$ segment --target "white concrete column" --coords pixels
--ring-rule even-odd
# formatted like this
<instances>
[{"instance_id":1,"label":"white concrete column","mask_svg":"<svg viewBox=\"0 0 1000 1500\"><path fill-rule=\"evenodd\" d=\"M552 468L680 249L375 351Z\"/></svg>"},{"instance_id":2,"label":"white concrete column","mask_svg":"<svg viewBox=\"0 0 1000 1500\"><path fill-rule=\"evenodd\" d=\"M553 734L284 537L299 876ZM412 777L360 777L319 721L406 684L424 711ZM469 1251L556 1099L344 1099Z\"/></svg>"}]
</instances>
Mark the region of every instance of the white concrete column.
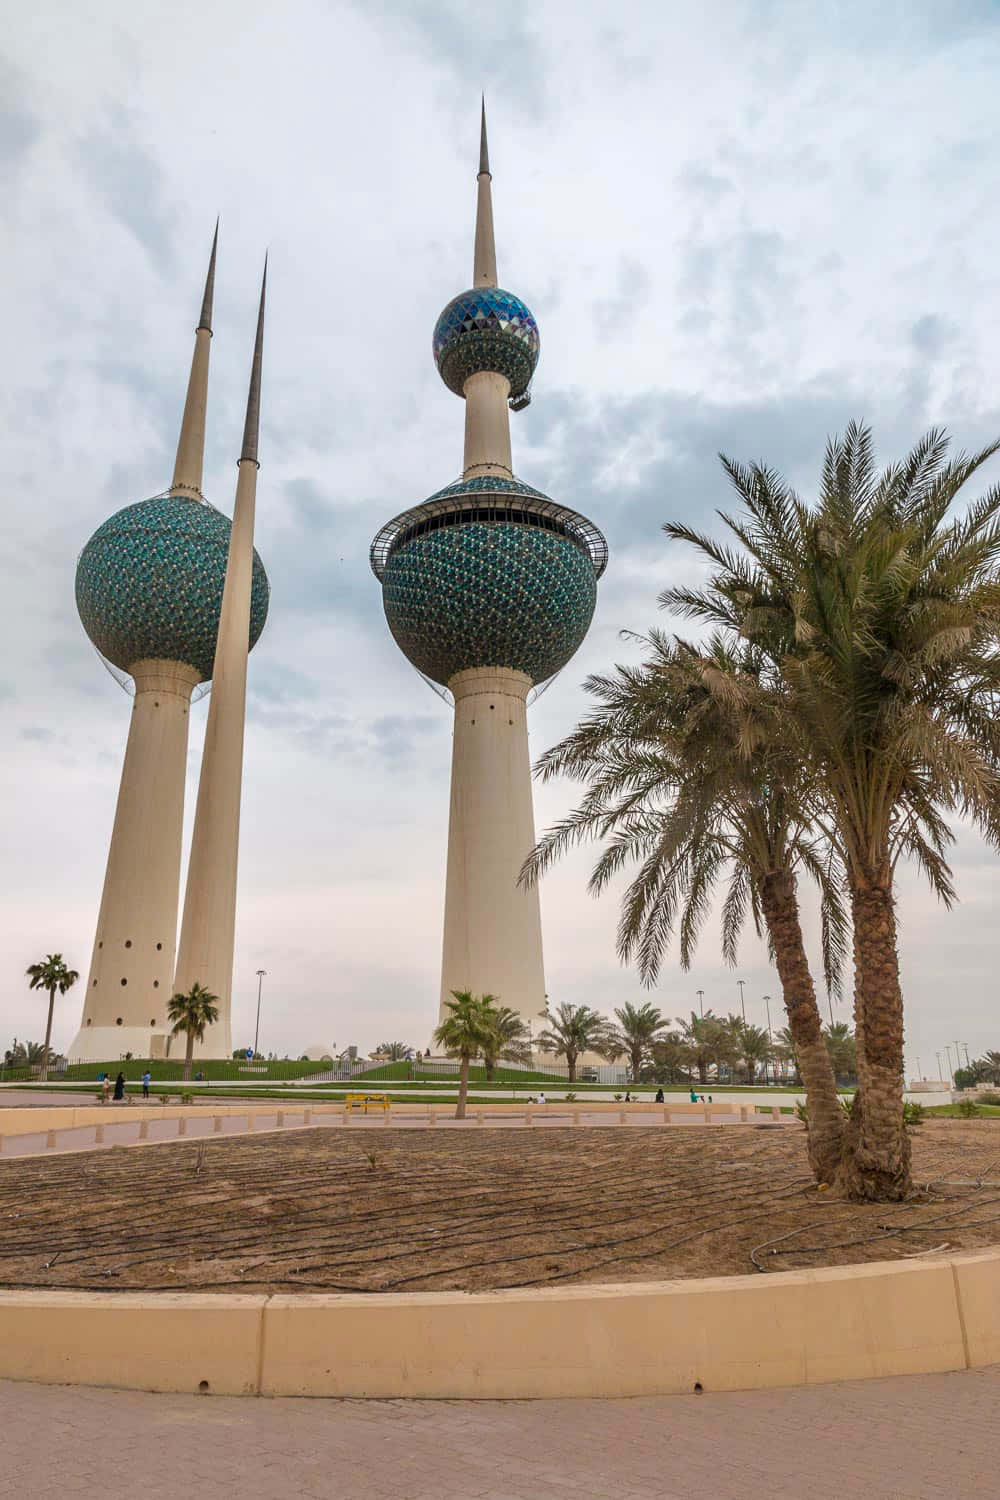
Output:
<instances>
[{"instance_id":1,"label":"white concrete column","mask_svg":"<svg viewBox=\"0 0 1000 1500\"><path fill-rule=\"evenodd\" d=\"M521 868L535 841L525 699L532 685L527 675L506 668L486 667L458 672L447 684L455 697L455 713L441 990L441 1015L453 989L491 994L534 1021L546 1008L538 886L523 890L517 883Z\"/></svg>"},{"instance_id":2,"label":"white concrete column","mask_svg":"<svg viewBox=\"0 0 1000 1500\"><path fill-rule=\"evenodd\" d=\"M70 1061L112 1061L128 1050L141 1057L151 1056L153 1039L169 1031L165 1010L171 995L175 953L190 701L201 674L185 663L145 659L129 667L136 689L80 1030L69 1049Z\"/></svg>"},{"instance_id":3,"label":"white concrete column","mask_svg":"<svg viewBox=\"0 0 1000 1500\"><path fill-rule=\"evenodd\" d=\"M196 1057L229 1058L232 1050L230 1013L234 951L237 872L242 782L247 668L250 626L257 463L252 460L241 460L220 619L174 983L174 992L188 992L196 980L219 998L219 1020L194 1047Z\"/></svg>"},{"instance_id":4,"label":"white concrete column","mask_svg":"<svg viewBox=\"0 0 1000 1500\"><path fill-rule=\"evenodd\" d=\"M511 386L505 376L488 370L471 375L464 385L465 404L465 445L463 478L485 475L512 478L512 463L509 410L507 402Z\"/></svg>"}]
</instances>

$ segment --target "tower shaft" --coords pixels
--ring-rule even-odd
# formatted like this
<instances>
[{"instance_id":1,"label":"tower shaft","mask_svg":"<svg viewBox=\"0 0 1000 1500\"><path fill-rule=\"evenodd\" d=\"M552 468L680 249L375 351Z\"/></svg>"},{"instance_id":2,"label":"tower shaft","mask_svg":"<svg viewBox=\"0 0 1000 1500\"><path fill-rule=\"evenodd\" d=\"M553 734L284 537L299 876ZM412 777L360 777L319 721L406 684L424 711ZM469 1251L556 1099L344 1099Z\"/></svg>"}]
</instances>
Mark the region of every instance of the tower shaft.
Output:
<instances>
[{"instance_id":1,"label":"tower shaft","mask_svg":"<svg viewBox=\"0 0 1000 1500\"><path fill-rule=\"evenodd\" d=\"M260 390L266 274L262 288L246 418L218 632L209 711L205 738L173 991L187 993L196 981L218 998L219 1019L195 1048L199 1056L228 1058L231 1054L231 1001L235 935L236 896L252 585Z\"/></svg>"},{"instance_id":2,"label":"tower shaft","mask_svg":"<svg viewBox=\"0 0 1000 1500\"><path fill-rule=\"evenodd\" d=\"M67 1055L74 1061L114 1061L129 1051L139 1057L165 1056L169 1024L166 1019L175 955L190 698L201 674L181 662L144 660L130 666L136 689L80 1029Z\"/></svg>"},{"instance_id":3,"label":"tower shaft","mask_svg":"<svg viewBox=\"0 0 1000 1500\"><path fill-rule=\"evenodd\" d=\"M441 987L441 1014L454 989L495 994L501 1003L532 1019L546 1009L540 910L537 885L525 890L518 885L519 871L535 843L526 703L532 680L522 672L492 667L458 672L448 683L455 700L455 710Z\"/></svg>"}]
</instances>

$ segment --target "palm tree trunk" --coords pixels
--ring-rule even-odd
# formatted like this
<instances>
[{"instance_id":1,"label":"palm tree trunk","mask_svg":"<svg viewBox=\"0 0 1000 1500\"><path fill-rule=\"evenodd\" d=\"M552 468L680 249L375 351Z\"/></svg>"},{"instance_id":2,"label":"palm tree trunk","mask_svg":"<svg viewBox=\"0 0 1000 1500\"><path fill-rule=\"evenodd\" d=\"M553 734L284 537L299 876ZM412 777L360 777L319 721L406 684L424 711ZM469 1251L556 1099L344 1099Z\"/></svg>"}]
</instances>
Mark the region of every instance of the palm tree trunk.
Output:
<instances>
[{"instance_id":1,"label":"palm tree trunk","mask_svg":"<svg viewBox=\"0 0 1000 1500\"><path fill-rule=\"evenodd\" d=\"M470 1058L463 1054L461 1058L460 1067L459 1089L455 1119L465 1119L468 1090Z\"/></svg>"},{"instance_id":2,"label":"palm tree trunk","mask_svg":"<svg viewBox=\"0 0 1000 1500\"><path fill-rule=\"evenodd\" d=\"M47 1081L48 1071L48 1060L52 1025L54 1008L55 986L49 988L49 1003L44 1047L41 1062L39 1081L43 1082Z\"/></svg>"},{"instance_id":3,"label":"palm tree trunk","mask_svg":"<svg viewBox=\"0 0 1000 1500\"><path fill-rule=\"evenodd\" d=\"M493 1082L496 1064L495 1060L484 1059L485 1082Z\"/></svg>"},{"instance_id":4,"label":"palm tree trunk","mask_svg":"<svg viewBox=\"0 0 1000 1500\"><path fill-rule=\"evenodd\" d=\"M868 883L852 880L851 899L855 938L855 1025L857 1049L858 1089L854 1102L848 1148L838 1178L838 1187L850 1198L875 1201L899 1201L910 1191L910 1145L903 1119L903 1007L899 975L894 901L889 877Z\"/></svg>"},{"instance_id":5,"label":"palm tree trunk","mask_svg":"<svg viewBox=\"0 0 1000 1500\"><path fill-rule=\"evenodd\" d=\"M183 1076L183 1082L191 1082L194 1040L194 1035L193 1031L188 1031Z\"/></svg>"},{"instance_id":6,"label":"palm tree trunk","mask_svg":"<svg viewBox=\"0 0 1000 1500\"><path fill-rule=\"evenodd\" d=\"M576 1082L576 1070L577 1058L575 1053L571 1054L567 1052L568 1082L572 1084Z\"/></svg>"},{"instance_id":7,"label":"palm tree trunk","mask_svg":"<svg viewBox=\"0 0 1000 1500\"><path fill-rule=\"evenodd\" d=\"M774 952L797 1063L805 1088L808 1113L808 1156L817 1180L831 1184L840 1166L844 1120L829 1054L824 1040L815 989L804 946L796 892L795 875L785 870L767 874L761 884L761 905Z\"/></svg>"},{"instance_id":8,"label":"palm tree trunk","mask_svg":"<svg viewBox=\"0 0 1000 1500\"><path fill-rule=\"evenodd\" d=\"M632 1048L630 1059L632 1074L632 1079L633 1083L638 1084L641 1067L642 1051L642 1047Z\"/></svg>"}]
</instances>

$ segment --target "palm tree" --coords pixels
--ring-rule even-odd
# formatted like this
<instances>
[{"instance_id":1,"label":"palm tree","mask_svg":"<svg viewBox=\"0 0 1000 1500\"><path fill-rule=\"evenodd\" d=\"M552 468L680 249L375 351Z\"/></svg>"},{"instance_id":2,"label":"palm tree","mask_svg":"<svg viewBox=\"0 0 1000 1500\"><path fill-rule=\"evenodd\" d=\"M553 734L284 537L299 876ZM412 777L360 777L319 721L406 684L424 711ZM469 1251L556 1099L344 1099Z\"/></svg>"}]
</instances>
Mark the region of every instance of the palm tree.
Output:
<instances>
[{"instance_id":1,"label":"palm tree","mask_svg":"<svg viewBox=\"0 0 1000 1500\"><path fill-rule=\"evenodd\" d=\"M765 1063L771 1054L771 1043L766 1030L743 1021L742 1017L730 1016L729 1021L736 1055L744 1062L746 1069L746 1083L753 1086L756 1076L756 1067L758 1063Z\"/></svg>"},{"instance_id":2,"label":"palm tree","mask_svg":"<svg viewBox=\"0 0 1000 1500\"><path fill-rule=\"evenodd\" d=\"M792 1082L797 1083L801 1081L795 1050L794 1040L789 1027L784 1027L777 1032L773 1050L775 1058L783 1064L791 1063L793 1070Z\"/></svg>"},{"instance_id":3,"label":"palm tree","mask_svg":"<svg viewBox=\"0 0 1000 1500\"><path fill-rule=\"evenodd\" d=\"M79 978L79 973L67 967L61 954L48 954L43 961L30 965L26 972L29 982L29 989L42 989L48 991L49 999L44 1046L39 1077L40 1081L47 1081L48 1064L50 1059L50 1047L55 995L57 991L62 995L66 993Z\"/></svg>"},{"instance_id":4,"label":"palm tree","mask_svg":"<svg viewBox=\"0 0 1000 1500\"><path fill-rule=\"evenodd\" d=\"M407 1044L396 1041L380 1043L376 1050L380 1054L388 1057L389 1062L405 1061L411 1059L414 1050Z\"/></svg>"},{"instance_id":5,"label":"palm tree","mask_svg":"<svg viewBox=\"0 0 1000 1500\"><path fill-rule=\"evenodd\" d=\"M690 1078L690 1052L678 1031L666 1031L659 1034L650 1047L650 1066L648 1070L652 1081L660 1085L676 1083L681 1078Z\"/></svg>"},{"instance_id":6,"label":"palm tree","mask_svg":"<svg viewBox=\"0 0 1000 1500\"><path fill-rule=\"evenodd\" d=\"M581 1053L591 1050L607 1057L611 1052L620 1056L621 1044L614 1036L606 1019L585 1005L577 1006L562 1002L555 1010L547 1009L543 1015L547 1025L537 1039L540 1050L565 1058L568 1070L568 1082L575 1083L577 1062Z\"/></svg>"},{"instance_id":7,"label":"palm tree","mask_svg":"<svg viewBox=\"0 0 1000 1500\"><path fill-rule=\"evenodd\" d=\"M195 980L188 993L176 992L168 1003L167 1011L168 1019L173 1022L172 1035L186 1034L186 1049L183 1076L183 1081L189 1082L191 1078L194 1043L203 1040L206 1027L217 1022L219 1014L218 998Z\"/></svg>"},{"instance_id":8,"label":"palm tree","mask_svg":"<svg viewBox=\"0 0 1000 1500\"><path fill-rule=\"evenodd\" d=\"M704 1086L708 1081L708 1071L711 1066L717 1067L727 1049L727 1039L725 1033L725 1024L710 1009L704 1016L698 1016L692 1011L689 1021L678 1016L677 1024L680 1028L680 1037L691 1065L697 1069L699 1081Z\"/></svg>"},{"instance_id":9,"label":"palm tree","mask_svg":"<svg viewBox=\"0 0 1000 1500\"><path fill-rule=\"evenodd\" d=\"M1000 681L1000 658L995 651L1000 553L1000 488L995 487L961 514L948 517L963 485L1000 447L1000 442L949 461L947 435L931 430L903 461L877 473L870 429L854 422L826 448L816 506L805 505L774 470L722 461L745 508L743 518L721 517L742 551L672 523L665 532L696 547L713 569L705 589L667 589L662 604L746 641L761 652L773 685L779 685L784 733L816 789L816 817L846 876L854 929L855 1015L859 1086L838 1185L848 1196L874 1200L903 1198L910 1189L910 1147L903 1120L903 1007L898 958L894 884L899 859L913 856L946 906L955 895L945 854L952 837L948 819L962 813L995 844L1000 840L1000 725L993 710Z\"/></svg>"},{"instance_id":10,"label":"palm tree","mask_svg":"<svg viewBox=\"0 0 1000 1500\"><path fill-rule=\"evenodd\" d=\"M667 1021L656 1007L649 1002L637 1007L627 1002L622 1008L616 1009L614 1013L618 1020L617 1034L622 1050L629 1056L630 1074L632 1082L638 1082L643 1062L648 1055L653 1042L657 1040Z\"/></svg>"},{"instance_id":11,"label":"palm tree","mask_svg":"<svg viewBox=\"0 0 1000 1500\"><path fill-rule=\"evenodd\" d=\"M530 882L568 847L590 836L605 842L589 884L598 893L629 863L639 867L624 896L618 931L618 950L623 962L636 961L644 984L654 983L676 927L682 966L688 969L717 882L728 882L722 910L724 958L735 964L740 933L748 916L768 933L809 1101L808 1150L816 1177L829 1182L839 1165L844 1120L821 1030L821 1022L800 923L796 880L804 870L820 887L824 965L828 985L836 987L848 945L837 871L812 825L813 787L785 740L779 690L766 681L766 659L760 651L716 635L701 648L652 631L643 640L650 653L640 667L618 667L610 677L591 677L585 685L601 706L568 737L544 756L537 767L543 778L567 774L589 784L581 805L545 835L527 861L522 878Z\"/></svg>"},{"instance_id":12,"label":"palm tree","mask_svg":"<svg viewBox=\"0 0 1000 1500\"><path fill-rule=\"evenodd\" d=\"M831 1063L836 1077L853 1077L856 1073L856 1050L854 1034L846 1022L835 1022L824 1028L824 1040L831 1058Z\"/></svg>"},{"instance_id":13,"label":"palm tree","mask_svg":"<svg viewBox=\"0 0 1000 1500\"><path fill-rule=\"evenodd\" d=\"M490 1037L482 1052L486 1081L492 1082L498 1060L502 1059L523 1064L529 1062L531 1057L529 1028L520 1013L506 1006L495 1006Z\"/></svg>"},{"instance_id":14,"label":"palm tree","mask_svg":"<svg viewBox=\"0 0 1000 1500\"><path fill-rule=\"evenodd\" d=\"M452 991L452 999L444 1003L449 1013L434 1032L434 1042L445 1050L446 1054L460 1059L459 1090L455 1118L463 1120L466 1116L470 1061L473 1057L482 1054L493 1040L496 1013L494 995L475 996L470 992Z\"/></svg>"}]
</instances>

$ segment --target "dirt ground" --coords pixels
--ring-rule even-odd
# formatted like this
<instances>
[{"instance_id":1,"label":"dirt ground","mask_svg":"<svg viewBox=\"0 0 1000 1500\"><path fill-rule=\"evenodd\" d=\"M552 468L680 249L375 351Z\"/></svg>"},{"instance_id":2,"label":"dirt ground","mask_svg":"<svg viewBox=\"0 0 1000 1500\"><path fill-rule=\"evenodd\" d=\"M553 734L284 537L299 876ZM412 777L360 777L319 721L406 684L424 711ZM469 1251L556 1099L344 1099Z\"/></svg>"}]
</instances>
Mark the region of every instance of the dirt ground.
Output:
<instances>
[{"instance_id":1,"label":"dirt ground","mask_svg":"<svg viewBox=\"0 0 1000 1500\"><path fill-rule=\"evenodd\" d=\"M913 1131L915 1196L906 1205L850 1205L816 1192L798 1128L691 1130L562 1129L459 1132L308 1131L0 1162L0 1285L50 1288L364 1291L504 1288L599 1280L640 1280L734 1274L898 1258L1000 1244L1000 1122L939 1120Z\"/></svg>"}]
</instances>

